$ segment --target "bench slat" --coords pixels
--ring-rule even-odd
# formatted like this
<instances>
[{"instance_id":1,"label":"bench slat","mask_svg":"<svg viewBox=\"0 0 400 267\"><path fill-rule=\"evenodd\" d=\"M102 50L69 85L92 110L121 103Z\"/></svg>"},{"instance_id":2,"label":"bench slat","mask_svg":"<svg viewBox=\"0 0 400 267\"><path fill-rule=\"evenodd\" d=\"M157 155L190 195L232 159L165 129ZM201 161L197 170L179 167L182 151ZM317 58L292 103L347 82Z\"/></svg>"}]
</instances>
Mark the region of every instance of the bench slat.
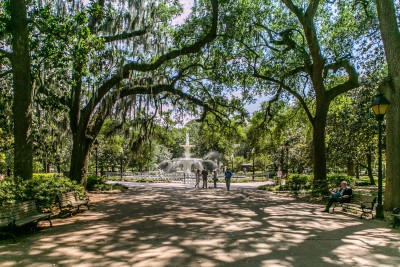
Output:
<instances>
[{"instance_id":1,"label":"bench slat","mask_svg":"<svg viewBox=\"0 0 400 267\"><path fill-rule=\"evenodd\" d=\"M70 213L71 216L72 214L72 209L76 208L79 209L81 205L82 206L87 206L88 210L89 208L89 204L88 200L84 200L80 199L78 194L75 192L65 192L67 193L63 193L59 194L58 199L59 197L59 206L61 210L66 209L68 209Z\"/></svg>"},{"instance_id":2,"label":"bench slat","mask_svg":"<svg viewBox=\"0 0 400 267\"><path fill-rule=\"evenodd\" d=\"M12 236L15 242L15 236L13 235L13 231L16 227L20 227L30 223L36 223L41 220L48 220L51 227L52 223L50 219L51 213L43 213L38 210L36 205L34 201L27 201L25 202L17 203L10 205L0 206L0 227L2 231Z\"/></svg>"}]
</instances>

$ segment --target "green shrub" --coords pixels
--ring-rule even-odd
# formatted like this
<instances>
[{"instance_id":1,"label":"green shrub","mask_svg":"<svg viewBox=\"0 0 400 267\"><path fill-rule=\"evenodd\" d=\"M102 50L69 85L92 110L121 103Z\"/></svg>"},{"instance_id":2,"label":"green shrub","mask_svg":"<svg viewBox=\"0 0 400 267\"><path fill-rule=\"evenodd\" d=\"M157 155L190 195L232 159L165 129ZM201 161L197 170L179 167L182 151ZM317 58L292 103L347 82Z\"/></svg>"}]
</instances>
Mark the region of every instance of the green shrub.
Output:
<instances>
[{"instance_id":1,"label":"green shrub","mask_svg":"<svg viewBox=\"0 0 400 267\"><path fill-rule=\"evenodd\" d=\"M87 183L86 187L88 191L91 191L95 189L95 185L101 184L105 184L106 182L106 178L104 176L88 175L87 178Z\"/></svg>"},{"instance_id":2,"label":"green shrub","mask_svg":"<svg viewBox=\"0 0 400 267\"><path fill-rule=\"evenodd\" d=\"M57 205L58 199L58 194L67 192L75 191L82 195L83 193L83 189L82 185L76 183L76 181L73 181L68 178L51 176L38 176L30 180L26 181L26 196L30 199L36 200L39 207L51 207Z\"/></svg>"},{"instance_id":3,"label":"green shrub","mask_svg":"<svg viewBox=\"0 0 400 267\"><path fill-rule=\"evenodd\" d=\"M344 181L346 181L347 182L349 186L351 186L355 184L355 177L348 176L343 174L329 174L327 175L328 187L331 188L335 188L339 187L341 182Z\"/></svg>"},{"instance_id":4,"label":"green shrub","mask_svg":"<svg viewBox=\"0 0 400 267\"><path fill-rule=\"evenodd\" d=\"M288 178L285 185L280 187L282 191L283 190L299 191L300 190L311 190L318 191L319 188L327 188L324 186L328 186L328 188L336 188L340 186L341 181L347 181L349 185L354 185L355 181L355 178L341 174L327 174L327 180L320 184L314 185L313 181L314 177L313 175L297 174L290 174Z\"/></svg>"},{"instance_id":5,"label":"green shrub","mask_svg":"<svg viewBox=\"0 0 400 267\"><path fill-rule=\"evenodd\" d=\"M94 186L94 190L104 191L115 190L124 190L128 188L128 187L125 186L120 184L97 184Z\"/></svg>"},{"instance_id":6,"label":"green shrub","mask_svg":"<svg viewBox=\"0 0 400 267\"><path fill-rule=\"evenodd\" d=\"M370 186L370 184L371 186L370 181L356 181L355 184L357 186Z\"/></svg>"},{"instance_id":7,"label":"green shrub","mask_svg":"<svg viewBox=\"0 0 400 267\"><path fill-rule=\"evenodd\" d=\"M35 200L40 208L49 208L58 204L58 194L71 191L76 191L80 194L83 194L83 187L70 179L61 177L56 177L53 175L37 175L29 180L21 180L18 178L8 178L1 182L0 183L0 204L2 205L12 203L18 201Z\"/></svg>"},{"instance_id":8,"label":"green shrub","mask_svg":"<svg viewBox=\"0 0 400 267\"><path fill-rule=\"evenodd\" d=\"M269 185L261 185L257 187L258 190L271 191L276 191L279 186Z\"/></svg>"},{"instance_id":9,"label":"green shrub","mask_svg":"<svg viewBox=\"0 0 400 267\"><path fill-rule=\"evenodd\" d=\"M52 173L34 173L33 175L33 179L38 178L54 178L59 176L58 174Z\"/></svg>"},{"instance_id":10,"label":"green shrub","mask_svg":"<svg viewBox=\"0 0 400 267\"><path fill-rule=\"evenodd\" d=\"M286 180L286 184L287 185L283 186L290 190L294 191L301 190L306 190L311 189L313 180L313 175L299 174L291 174L293 175L289 175L288 179Z\"/></svg>"},{"instance_id":11,"label":"green shrub","mask_svg":"<svg viewBox=\"0 0 400 267\"><path fill-rule=\"evenodd\" d=\"M14 202L18 201L22 201L26 199L27 199L26 193L25 182L19 179L15 179L7 177L2 181L0 181L0 205L16 203Z\"/></svg>"}]
</instances>

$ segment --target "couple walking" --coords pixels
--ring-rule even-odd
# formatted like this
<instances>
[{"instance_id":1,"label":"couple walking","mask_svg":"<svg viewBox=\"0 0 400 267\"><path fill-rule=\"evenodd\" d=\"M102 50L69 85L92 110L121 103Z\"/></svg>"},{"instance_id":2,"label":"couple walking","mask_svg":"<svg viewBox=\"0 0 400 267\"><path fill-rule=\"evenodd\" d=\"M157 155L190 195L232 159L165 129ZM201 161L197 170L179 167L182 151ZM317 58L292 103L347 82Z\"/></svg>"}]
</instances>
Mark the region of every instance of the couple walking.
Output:
<instances>
[{"instance_id":1,"label":"couple walking","mask_svg":"<svg viewBox=\"0 0 400 267\"><path fill-rule=\"evenodd\" d=\"M200 181L200 177L202 177L203 181L203 185L202 188L207 188L208 172L206 169L204 169L200 172L199 168L196 173L196 182L195 187L199 188ZM225 172L225 179L227 191L230 191L230 187L231 179L232 175L233 175L231 170L227 169ZM214 188L218 187L217 186L218 177L217 172L215 169L213 172L213 176Z\"/></svg>"},{"instance_id":2,"label":"couple walking","mask_svg":"<svg viewBox=\"0 0 400 267\"><path fill-rule=\"evenodd\" d=\"M199 188L200 181L200 177L204 178L203 179L203 184L202 188L207 188L208 172L206 169L204 169L201 171L198 169L196 173L196 182L195 187Z\"/></svg>"}]
</instances>

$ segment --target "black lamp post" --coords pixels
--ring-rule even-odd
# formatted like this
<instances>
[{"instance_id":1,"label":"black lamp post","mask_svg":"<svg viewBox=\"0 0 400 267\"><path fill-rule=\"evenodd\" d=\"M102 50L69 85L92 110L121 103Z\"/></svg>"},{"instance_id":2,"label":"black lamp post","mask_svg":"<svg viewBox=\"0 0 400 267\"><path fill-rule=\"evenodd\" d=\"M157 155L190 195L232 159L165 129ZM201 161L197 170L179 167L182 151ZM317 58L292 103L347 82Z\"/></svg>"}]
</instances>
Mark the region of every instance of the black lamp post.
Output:
<instances>
[{"instance_id":1,"label":"black lamp post","mask_svg":"<svg viewBox=\"0 0 400 267\"><path fill-rule=\"evenodd\" d=\"M97 139L96 138L92 145L95 150L95 173L97 177L98 174L98 151L99 143Z\"/></svg>"},{"instance_id":2,"label":"black lamp post","mask_svg":"<svg viewBox=\"0 0 400 267\"><path fill-rule=\"evenodd\" d=\"M288 178L289 166L289 156L288 158L289 148L290 146L289 141L286 141L284 145L284 146L286 150L286 168L285 173L286 171L286 178Z\"/></svg>"},{"instance_id":3,"label":"black lamp post","mask_svg":"<svg viewBox=\"0 0 400 267\"><path fill-rule=\"evenodd\" d=\"M382 123L385 114L390 104L388 100L384 96L383 94L377 94L374 98L371 106L372 110L375 115L378 122L378 130L379 134L378 145L378 204L376 210L376 218L380 219L384 219L384 214L382 202L383 186L382 163Z\"/></svg>"},{"instance_id":4,"label":"black lamp post","mask_svg":"<svg viewBox=\"0 0 400 267\"><path fill-rule=\"evenodd\" d=\"M252 148L251 152L252 154L252 179L254 182L255 178L255 148Z\"/></svg>"}]
</instances>

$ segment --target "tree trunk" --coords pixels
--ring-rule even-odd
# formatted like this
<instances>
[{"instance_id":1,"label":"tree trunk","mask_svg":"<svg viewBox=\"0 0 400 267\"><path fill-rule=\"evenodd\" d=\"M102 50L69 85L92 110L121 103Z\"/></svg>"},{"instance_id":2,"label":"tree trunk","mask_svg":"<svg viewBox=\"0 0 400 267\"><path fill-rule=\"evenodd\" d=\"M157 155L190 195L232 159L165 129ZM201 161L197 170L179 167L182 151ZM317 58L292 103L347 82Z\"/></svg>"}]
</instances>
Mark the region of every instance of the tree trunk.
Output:
<instances>
[{"instance_id":1,"label":"tree trunk","mask_svg":"<svg viewBox=\"0 0 400 267\"><path fill-rule=\"evenodd\" d=\"M373 176L372 169L372 155L371 153L367 153L367 171L369 179L369 182L371 185L375 185L374 174Z\"/></svg>"},{"instance_id":2,"label":"tree trunk","mask_svg":"<svg viewBox=\"0 0 400 267\"><path fill-rule=\"evenodd\" d=\"M360 178L360 165L358 161L355 165L355 172L356 180L359 180Z\"/></svg>"},{"instance_id":3,"label":"tree trunk","mask_svg":"<svg viewBox=\"0 0 400 267\"><path fill-rule=\"evenodd\" d=\"M32 178L33 168L33 147L31 135L32 113L31 108L32 90L31 75L30 71L29 36L27 17L27 9L25 0L12 0L10 4L11 17L12 43L13 54L11 58L13 74L13 88L14 92L13 105L14 133L14 176L22 177L24 179L28 179Z\"/></svg>"},{"instance_id":4,"label":"tree trunk","mask_svg":"<svg viewBox=\"0 0 400 267\"><path fill-rule=\"evenodd\" d=\"M350 176L354 177L355 175L355 166L354 162L352 158L348 158L347 161L347 175Z\"/></svg>"},{"instance_id":5,"label":"tree trunk","mask_svg":"<svg viewBox=\"0 0 400 267\"><path fill-rule=\"evenodd\" d=\"M388 67L389 77L389 81L383 89L385 95L391 103L391 104L386 116L387 121L386 134L386 154L387 158L385 196L384 208L389 211L395 207L400 207L400 147L400 35L393 0L376 0L380 29L384 46Z\"/></svg>"},{"instance_id":6,"label":"tree trunk","mask_svg":"<svg viewBox=\"0 0 400 267\"><path fill-rule=\"evenodd\" d=\"M385 93L391 103L391 104L386 116L387 121L386 134L386 156L387 160L386 169L386 177L384 209L391 210L395 207L400 207L400 159L400 80L396 80L394 83L395 85L396 91L392 91L390 95L387 89Z\"/></svg>"},{"instance_id":7,"label":"tree trunk","mask_svg":"<svg viewBox=\"0 0 400 267\"><path fill-rule=\"evenodd\" d=\"M314 189L313 189L315 193L324 193L328 192L327 177L326 158L325 136L327 113L327 109L325 110L317 110L316 113L315 120L313 124L313 145L314 175L314 179L313 183Z\"/></svg>"},{"instance_id":8,"label":"tree trunk","mask_svg":"<svg viewBox=\"0 0 400 267\"><path fill-rule=\"evenodd\" d=\"M79 130L77 134L73 135L73 144L71 157L70 174L70 178L82 184L86 187L86 177L88 169L89 151L90 145L90 141Z\"/></svg>"}]
</instances>

